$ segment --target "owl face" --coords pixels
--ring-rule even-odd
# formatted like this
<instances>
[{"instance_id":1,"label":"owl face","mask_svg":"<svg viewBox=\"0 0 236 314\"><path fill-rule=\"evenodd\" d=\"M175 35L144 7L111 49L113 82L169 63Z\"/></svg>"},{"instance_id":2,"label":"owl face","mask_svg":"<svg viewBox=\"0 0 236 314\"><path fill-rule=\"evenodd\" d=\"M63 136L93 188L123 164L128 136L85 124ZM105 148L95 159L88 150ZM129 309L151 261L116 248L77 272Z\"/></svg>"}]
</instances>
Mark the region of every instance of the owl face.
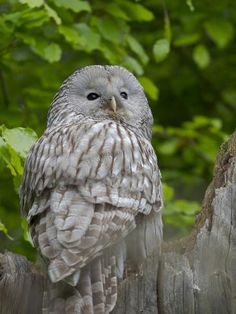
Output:
<instances>
[{"instance_id":1,"label":"owl face","mask_svg":"<svg viewBox=\"0 0 236 314\"><path fill-rule=\"evenodd\" d=\"M66 104L68 111L78 115L95 119L108 119L117 121L138 127L145 124L149 129L152 122L152 115L145 95L143 89L135 77L130 72L123 68L118 66L96 66L89 66L75 72L64 84L66 87L66 92L62 87L62 91L66 96ZM60 89L55 100L52 106L56 106L56 101L58 97L60 100Z\"/></svg>"}]
</instances>

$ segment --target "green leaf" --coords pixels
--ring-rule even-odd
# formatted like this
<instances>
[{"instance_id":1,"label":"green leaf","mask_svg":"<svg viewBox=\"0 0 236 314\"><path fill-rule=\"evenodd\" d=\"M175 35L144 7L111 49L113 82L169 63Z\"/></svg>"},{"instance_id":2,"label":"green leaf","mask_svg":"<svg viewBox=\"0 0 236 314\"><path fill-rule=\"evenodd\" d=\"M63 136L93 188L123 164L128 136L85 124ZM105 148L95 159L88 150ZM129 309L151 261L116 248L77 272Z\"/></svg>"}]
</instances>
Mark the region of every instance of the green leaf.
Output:
<instances>
[{"instance_id":1,"label":"green leaf","mask_svg":"<svg viewBox=\"0 0 236 314\"><path fill-rule=\"evenodd\" d=\"M6 236L7 232L8 234L7 229L4 224L0 221L0 231L4 233Z\"/></svg>"},{"instance_id":2,"label":"green leaf","mask_svg":"<svg viewBox=\"0 0 236 314\"><path fill-rule=\"evenodd\" d=\"M76 29L77 29L80 36L80 45L81 49L83 49L88 52L91 52L92 50L99 49L100 47L101 38L97 31L96 31L87 25L83 23L80 23L76 24Z\"/></svg>"},{"instance_id":3,"label":"green leaf","mask_svg":"<svg viewBox=\"0 0 236 314\"><path fill-rule=\"evenodd\" d=\"M73 0L53 0L54 4L59 7L63 7L63 8L72 10L72 11L77 13L83 11L91 12L91 8L88 2L87 1Z\"/></svg>"},{"instance_id":4,"label":"green leaf","mask_svg":"<svg viewBox=\"0 0 236 314\"><path fill-rule=\"evenodd\" d=\"M32 50L50 63L59 61L61 57L62 53L61 49L59 45L55 43L50 43L50 44L42 38L37 38L25 33L25 34L18 33L16 36L21 39L24 43L28 44Z\"/></svg>"},{"instance_id":5,"label":"green leaf","mask_svg":"<svg viewBox=\"0 0 236 314\"><path fill-rule=\"evenodd\" d=\"M53 19L56 23L56 24L60 25L61 23L61 19L58 15L57 12L45 3L44 6L45 9L49 17Z\"/></svg>"},{"instance_id":6,"label":"green leaf","mask_svg":"<svg viewBox=\"0 0 236 314\"><path fill-rule=\"evenodd\" d=\"M10 171L13 177L14 176L15 177L19 175L21 176L23 172L23 168L20 157L12 147L4 141L2 137L0 137L0 157L4 162L6 165L6 166Z\"/></svg>"},{"instance_id":7,"label":"green leaf","mask_svg":"<svg viewBox=\"0 0 236 314\"><path fill-rule=\"evenodd\" d=\"M201 36L197 33L191 33L193 34L188 34L180 36L180 37L175 39L173 43L176 46L186 46L194 44L199 41L200 37Z\"/></svg>"},{"instance_id":8,"label":"green leaf","mask_svg":"<svg viewBox=\"0 0 236 314\"><path fill-rule=\"evenodd\" d=\"M185 128L190 128L195 129L204 127L209 125L210 120L211 119L205 116L195 116L192 121L188 121L183 124Z\"/></svg>"},{"instance_id":9,"label":"green leaf","mask_svg":"<svg viewBox=\"0 0 236 314\"><path fill-rule=\"evenodd\" d=\"M20 189L22 182L23 168L23 164L21 167L22 170L21 173L17 173L19 174L13 177L14 188L15 192L19 195L20 191Z\"/></svg>"},{"instance_id":10,"label":"green leaf","mask_svg":"<svg viewBox=\"0 0 236 314\"><path fill-rule=\"evenodd\" d=\"M177 200L175 202L176 206L176 211L183 213L186 215L194 215L198 212L200 211L200 204L196 202L192 201L185 200L181 199Z\"/></svg>"},{"instance_id":11,"label":"green leaf","mask_svg":"<svg viewBox=\"0 0 236 314\"><path fill-rule=\"evenodd\" d=\"M4 127L2 127L2 136L6 144L7 144L13 148L21 157L25 158L27 155L31 146L34 144L37 139L37 137L36 133L32 130L28 128L23 128L19 127L19 128L8 129Z\"/></svg>"},{"instance_id":12,"label":"green leaf","mask_svg":"<svg viewBox=\"0 0 236 314\"><path fill-rule=\"evenodd\" d=\"M149 96L151 98L154 100L157 100L158 98L159 93L159 89L157 87L153 82L152 80L148 78L143 76L144 77L140 77L139 80L141 84L144 88L145 91Z\"/></svg>"},{"instance_id":13,"label":"green leaf","mask_svg":"<svg viewBox=\"0 0 236 314\"><path fill-rule=\"evenodd\" d=\"M222 97L225 102L231 105L233 106L231 107L236 107L236 90L234 89L228 88L230 89L226 89L222 91Z\"/></svg>"},{"instance_id":14,"label":"green leaf","mask_svg":"<svg viewBox=\"0 0 236 314\"><path fill-rule=\"evenodd\" d=\"M195 62L199 67L200 68L204 69L205 68L209 65L210 61L210 55L205 45L199 45L195 47L193 53L193 58Z\"/></svg>"},{"instance_id":15,"label":"green leaf","mask_svg":"<svg viewBox=\"0 0 236 314\"><path fill-rule=\"evenodd\" d=\"M166 39L160 39L154 44L153 49L154 59L155 57L156 62L160 62L164 60L166 58L170 51L170 45L168 40Z\"/></svg>"},{"instance_id":16,"label":"green leaf","mask_svg":"<svg viewBox=\"0 0 236 314\"><path fill-rule=\"evenodd\" d=\"M212 118L210 122L210 123L213 127L213 129L217 130L217 131L222 129L222 122L221 120L216 118Z\"/></svg>"},{"instance_id":17,"label":"green leaf","mask_svg":"<svg viewBox=\"0 0 236 314\"><path fill-rule=\"evenodd\" d=\"M1 39L0 44L3 48L4 47L6 43L10 40L12 35L14 32L14 25L7 23L7 22L4 16L0 16L0 31Z\"/></svg>"},{"instance_id":18,"label":"green leaf","mask_svg":"<svg viewBox=\"0 0 236 314\"><path fill-rule=\"evenodd\" d=\"M24 43L28 45L32 48L34 49L37 45L37 42L33 36L26 34L17 33L16 36L18 40L21 39Z\"/></svg>"},{"instance_id":19,"label":"green leaf","mask_svg":"<svg viewBox=\"0 0 236 314\"><path fill-rule=\"evenodd\" d=\"M138 75L142 75L144 71L143 72L143 67L141 65L137 60L130 56L127 56L124 61L123 64L123 66L128 68L132 73L132 71L134 72Z\"/></svg>"},{"instance_id":20,"label":"green leaf","mask_svg":"<svg viewBox=\"0 0 236 314\"><path fill-rule=\"evenodd\" d=\"M44 10L40 10L36 12L32 11L27 13L22 16L22 25L24 25L28 29L41 27L42 25L49 21L49 17Z\"/></svg>"},{"instance_id":21,"label":"green leaf","mask_svg":"<svg viewBox=\"0 0 236 314\"><path fill-rule=\"evenodd\" d=\"M173 155L176 151L178 147L178 139L177 141L174 137L173 139L169 139L169 140L159 145L159 149L158 147L159 152L163 154L164 155Z\"/></svg>"},{"instance_id":22,"label":"green leaf","mask_svg":"<svg viewBox=\"0 0 236 314\"><path fill-rule=\"evenodd\" d=\"M19 154L9 145L8 144L8 148L10 156L10 161L7 165L11 172L14 177L21 176L23 175L23 168L22 161ZM13 169L14 167L14 171Z\"/></svg>"},{"instance_id":23,"label":"green leaf","mask_svg":"<svg viewBox=\"0 0 236 314\"><path fill-rule=\"evenodd\" d=\"M28 223L26 219L27 218L23 218L21 221L21 226L23 230L23 236L25 241L29 242L32 247L34 247L34 246L31 236L29 232L28 225Z\"/></svg>"},{"instance_id":24,"label":"green leaf","mask_svg":"<svg viewBox=\"0 0 236 314\"><path fill-rule=\"evenodd\" d=\"M104 44L100 46L99 49L106 59L111 64L120 64L121 62L120 53L119 55L119 50L123 50L118 47L117 46L115 50L111 49L111 44L107 45ZM118 49L118 54L117 52Z\"/></svg>"},{"instance_id":25,"label":"green leaf","mask_svg":"<svg viewBox=\"0 0 236 314\"><path fill-rule=\"evenodd\" d=\"M4 162L6 165L6 166L10 171L12 175L13 176L17 176L17 171L22 172L21 166L21 162L15 151L4 141L2 137L0 137L0 157Z\"/></svg>"},{"instance_id":26,"label":"green leaf","mask_svg":"<svg viewBox=\"0 0 236 314\"><path fill-rule=\"evenodd\" d=\"M173 199L174 195L174 189L169 185L165 183L163 185L163 191L164 199L165 201L169 201Z\"/></svg>"},{"instance_id":27,"label":"green leaf","mask_svg":"<svg viewBox=\"0 0 236 314\"><path fill-rule=\"evenodd\" d=\"M101 19L97 17L93 17L91 23L91 25L96 27L103 38L115 44L120 44L123 38L123 33L124 33L126 29L125 28L126 24L122 21L119 23L115 20L107 17L106 19Z\"/></svg>"},{"instance_id":28,"label":"green leaf","mask_svg":"<svg viewBox=\"0 0 236 314\"><path fill-rule=\"evenodd\" d=\"M0 157L6 162L8 161L9 157L9 155L7 145L6 143L0 135Z\"/></svg>"},{"instance_id":29,"label":"green leaf","mask_svg":"<svg viewBox=\"0 0 236 314\"><path fill-rule=\"evenodd\" d=\"M8 23L9 26L10 22L12 24L15 26L20 26L22 23L22 17L26 11L28 14L29 10L29 9L23 11L10 13L6 15L3 17L3 21Z\"/></svg>"},{"instance_id":30,"label":"green leaf","mask_svg":"<svg viewBox=\"0 0 236 314\"><path fill-rule=\"evenodd\" d=\"M140 4L134 3L127 1L122 1L121 4L121 8L122 6L125 10L127 14L132 20L143 21L149 22L150 21L154 19L154 14L149 10L147 8Z\"/></svg>"},{"instance_id":31,"label":"green leaf","mask_svg":"<svg viewBox=\"0 0 236 314\"><path fill-rule=\"evenodd\" d=\"M61 55L62 53L61 49L59 45L54 43L52 43L45 47L44 50L43 55L45 59L49 61L50 63L59 61L61 59Z\"/></svg>"},{"instance_id":32,"label":"green leaf","mask_svg":"<svg viewBox=\"0 0 236 314\"><path fill-rule=\"evenodd\" d=\"M8 231L5 225L0 221L0 232L3 232L10 240L14 240L13 239L10 235L9 237Z\"/></svg>"},{"instance_id":33,"label":"green leaf","mask_svg":"<svg viewBox=\"0 0 236 314\"><path fill-rule=\"evenodd\" d=\"M123 9L116 3L106 3L105 7L104 5L104 10L114 17L122 19L126 21L130 20L129 16L126 14L125 10L121 10Z\"/></svg>"},{"instance_id":34,"label":"green leaf","mask_svg":"<svg viewBox=\"0 0 236 314\"><path fill-rule=\"evenodd\" d=\"M149 60L148 56L142 46L133 36L129 35L127 37L128 46L129 45L133 52L135 52L139 57L143 64L147 64Z\"/></svg>"},{"instance_id":35,"label":"green leaf","mask_svg":"<svg viewBox=\"0 0 236 314\"><path fill-rule=\"evenodd\" d=\"M194 4L193 6L192 0L186 0L186 2L191 12L192 10L192 13L195 9Z\"/></svg>"},{"instance_id":36,"label":"green leaf","mask_svg":"<svg viewBox=\"0 0 236 314\"><path fill-rule=\"evenodd\" d=\"M79 31L73 27L75 26L73 25L68 26L62 25L60 25L58 29L59 29L59 31L64 37L68 42L73 44L76 45L79 43L80 39Z\"/></svg>"},{"instance_id":37,"label":"green leaf","mask_svg":"<svg viewBox=\"0 0 236 314\"><path fill-rule=\"evenodd\" d=\"M234 33L234 27L232 24L225 20L221 19L211 19L205 23L205 28L207 32L209 35L219 48L223 48L228 45L229 42L233 39Z\"/></svg>"},{"instance_id":38,"label":"green leaf","mask_svg":"<svg viewBox=\"0 0 236 314\"><path fill-rule=\"evenodd\" d=\"M10 14L5 15L4 20L7 22L9 22L14 25L15 29L17 27L24 27L29 29L39 27L49 20L49 17L47 13L43 9L35 10L28 9L19 12L15 12ZM20 32L20 36L25 36L24 32Z\"/></svg>"},{"instance_id":39,"label":"green leaf","mask_svg":"<svg viewBox=\"0 0 236 314\"><path fill-rule=\"evenodd\" d=\"M27 4L30 8L36 8L42 6L44 4L44 0L21 0L19 1L23 4Z\"/></svg>"},{"instance_id":40,"label":"green leaf","mask_svg":"<svg viewBox=\"0 0 236 314\"><path fill-rule=\"evenodd\" d=\"M0 138L0 156L4 161L7 167L11 173L14 178L14 182L16 190L18 190L20 181L20 177L22 176L23 172L23 160L27 155L30 148L37 138L36 134L30 129L18 128L11 129L7 129L5 126L1 126L0 130L2 134Z\"/></svg>"}]
</instances>

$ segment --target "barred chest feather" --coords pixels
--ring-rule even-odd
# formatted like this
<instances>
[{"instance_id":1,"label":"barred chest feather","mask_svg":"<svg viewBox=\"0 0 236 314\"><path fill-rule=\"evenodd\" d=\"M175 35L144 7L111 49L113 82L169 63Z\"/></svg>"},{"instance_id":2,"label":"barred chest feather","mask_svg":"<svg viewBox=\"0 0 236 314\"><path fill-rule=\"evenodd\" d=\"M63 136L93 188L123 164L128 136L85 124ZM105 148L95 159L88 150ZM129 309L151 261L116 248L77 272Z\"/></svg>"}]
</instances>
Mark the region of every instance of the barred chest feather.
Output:
<instances>
[{"instance_id":1,"label":"barred chest feather","mask_svg":"<svg viewBox=\"0 0 236 314\"><path fill-rule=\"evenodd\" d=\"M102 203L106 202L118 207L126 207L135 209L146 214L150 211L151 205L161 199L159 194L160 174L157 165L156 157L150 142L122 125L112 121L95 122L90 120L79 125L76 124L58 127L45 133L44 137L34 146L29 157L27 167L31 172L37 174L33 176L29 174L30 187L39 195L46 188L52 188L59 185L63 190L63 186L74 185L79 187L79 192L86 200L98 203Z\"/></svg>"}]
</instances>

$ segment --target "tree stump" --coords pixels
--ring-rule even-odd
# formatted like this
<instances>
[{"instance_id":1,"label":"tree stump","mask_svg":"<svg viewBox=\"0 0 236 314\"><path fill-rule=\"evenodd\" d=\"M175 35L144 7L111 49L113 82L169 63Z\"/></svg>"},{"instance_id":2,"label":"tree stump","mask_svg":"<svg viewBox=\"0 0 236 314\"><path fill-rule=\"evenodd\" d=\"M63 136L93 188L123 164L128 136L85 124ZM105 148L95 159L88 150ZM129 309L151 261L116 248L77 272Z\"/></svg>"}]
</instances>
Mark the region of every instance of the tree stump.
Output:
<instances>
[{"instance_id":1,"label":"tree stump","mask_svg":"<svg viewBox=\"0 0 236 314\"><path fill-rule=\"evenodd\" d=\"M139 313L150 314L192 314L206 314L210 313L217 314L236 313L236 131L221 148L216 163L213 179L206 192L202 210L198 217L192 233L187 237L179 241L163 243L162 255L158 258L155 253L147 259L143 265L143 275L133 274L120 283L117 304L112 314L135 314ZM42 305L43 293L46 283L46 279L34 269L24 257L7 252L0 256L0 314L7 314L42 313Z\"/></svg>"}]
</instances>

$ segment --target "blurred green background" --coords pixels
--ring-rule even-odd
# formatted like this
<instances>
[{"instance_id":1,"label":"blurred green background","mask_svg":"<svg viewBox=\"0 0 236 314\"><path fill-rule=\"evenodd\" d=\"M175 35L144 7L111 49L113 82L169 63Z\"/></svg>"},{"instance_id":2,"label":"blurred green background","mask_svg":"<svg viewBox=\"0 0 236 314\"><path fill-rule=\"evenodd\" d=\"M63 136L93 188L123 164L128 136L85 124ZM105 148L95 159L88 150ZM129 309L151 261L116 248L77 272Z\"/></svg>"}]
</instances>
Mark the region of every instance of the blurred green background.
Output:
<instances>
[{"instance_id":1,"label":"blurred green background","mask_svg":"<svg viewBox=\"0 0 236 314\"><path fill-rule=\"evenodd\" d=\"M224 0L220 1L198 0L167 1L151 0L140 1L122 0L112 1L94 0L89 1L71 0L11 0L0 2L0 154L0 248L24 254L33 260L35 253L28 238L26 223L20 216L18 192L23 169L23 162L31 145L45 128L47 111L53 96L63 80L77 68L91 64L118 64L126 67L136 75L144 87L154 114L153 143L157 153L164 183L165 207L163 214L166 238L182 236L189 231L201 206L201 202L206 188L211 179L215 158L220 145L235 128L236 90L236 57L235 27L236 21L236 2Z\"/></svg>"}]
</instances>

